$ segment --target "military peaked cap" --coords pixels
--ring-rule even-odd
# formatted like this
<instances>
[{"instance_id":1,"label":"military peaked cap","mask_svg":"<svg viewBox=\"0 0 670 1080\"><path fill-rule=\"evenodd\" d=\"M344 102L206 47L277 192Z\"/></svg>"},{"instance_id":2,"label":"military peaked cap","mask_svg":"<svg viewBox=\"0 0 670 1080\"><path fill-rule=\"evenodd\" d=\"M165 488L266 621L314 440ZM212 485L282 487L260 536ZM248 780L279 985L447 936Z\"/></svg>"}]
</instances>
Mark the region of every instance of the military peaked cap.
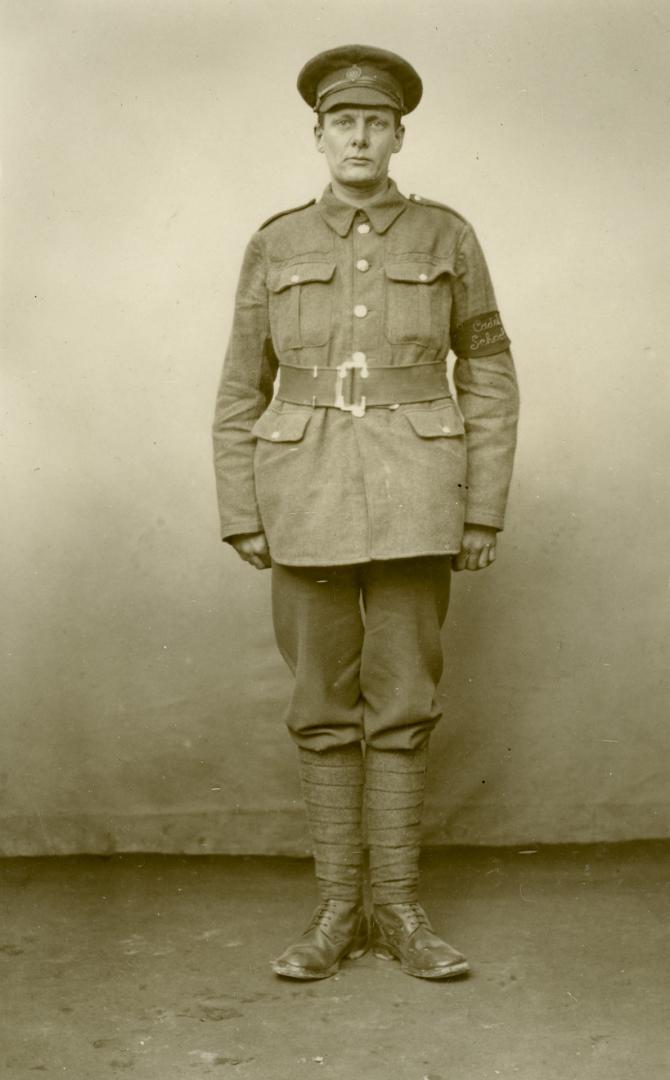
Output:
<instances>
[{"instance_id":1,"label":"military peaked cap","mask_svg":"<svg viewBox=\"0 0 670 1080\"><path fill-rule=\"evenodd\" d=\"M298 77L297 85L302 98L317 112L326 112L339 105L361 106L366 107L382 105L398 110L402 115L409 113L418 105L422 95L422 82L418 74L410 64L397 54L370 46L354 44L339 47L319 54L305 64Z\"/></svg>"}]
</instances>

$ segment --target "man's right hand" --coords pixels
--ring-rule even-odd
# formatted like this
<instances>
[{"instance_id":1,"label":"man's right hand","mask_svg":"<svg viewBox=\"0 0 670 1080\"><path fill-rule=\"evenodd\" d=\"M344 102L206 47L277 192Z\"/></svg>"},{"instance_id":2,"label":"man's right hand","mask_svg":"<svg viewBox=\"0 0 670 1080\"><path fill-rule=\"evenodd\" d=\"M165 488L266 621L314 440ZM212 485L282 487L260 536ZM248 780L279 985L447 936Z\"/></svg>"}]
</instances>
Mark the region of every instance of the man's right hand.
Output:
<instances>
[{"instance_id":1,"label":"man's right hand","mask_svg":"<svg viewBox=\"0 0 670 1080\"><path fill-rule=\"evenodd\" d=\"M241 534L230 537L229 542L241 559L260 570L271 567L271 559L267 540L263 531L257 533Z\"/></svg>"}]
</instances>

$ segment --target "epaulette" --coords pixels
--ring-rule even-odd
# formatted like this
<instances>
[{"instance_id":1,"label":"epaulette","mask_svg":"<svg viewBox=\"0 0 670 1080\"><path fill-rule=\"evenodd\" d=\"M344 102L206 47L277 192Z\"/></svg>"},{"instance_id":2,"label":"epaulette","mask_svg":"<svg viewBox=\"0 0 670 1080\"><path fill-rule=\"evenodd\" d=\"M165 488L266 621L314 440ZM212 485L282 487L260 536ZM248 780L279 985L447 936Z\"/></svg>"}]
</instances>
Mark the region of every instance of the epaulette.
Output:
<instances>
[{"instance_id":1,"label":"epaulette","mask_svg":"<svg viewBox=\"0 0 670 1080\"><path fill-rule=\"evenodd\" d=\"M416 204L423 205L440 209L447 211L462 221L467 224L467 219L457 211L445 204L425 198L425 197L415 194L410 194L409 199Z\"/></svg>"},{"instance_id":2,"label":"epaulette","mask_svg":"<svg viewBox=\"0 0 670 1080\"><path fill-rule=\"evenodd\" d=\"M281 211L273 215L263 222L259 227L258 232L273 222L283 217L297 212L307 208L315 204L316 199L311 199L310 201L302 205Z\"/></svg>"}]
</instances>

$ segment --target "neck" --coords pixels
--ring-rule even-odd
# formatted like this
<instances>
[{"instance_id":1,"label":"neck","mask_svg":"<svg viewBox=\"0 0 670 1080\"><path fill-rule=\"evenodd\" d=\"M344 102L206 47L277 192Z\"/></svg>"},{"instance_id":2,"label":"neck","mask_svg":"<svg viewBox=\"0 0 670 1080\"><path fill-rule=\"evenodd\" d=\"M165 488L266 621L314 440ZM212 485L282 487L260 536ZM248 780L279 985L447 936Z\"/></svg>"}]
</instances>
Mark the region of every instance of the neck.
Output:
<instances>
[{"instance_id":1,"label":"neck","mask_svg":"<svg viewBox=\"0 0 670 1080\"><path fill-rule=\"evenodd\" d=\"M332 178L331 183L333 194L341 201L357 207L363 207L379 194L386 190L389 184L388 175L379 179L362 184L350 185L345 184Z\"/></svg>"}]
</instances>

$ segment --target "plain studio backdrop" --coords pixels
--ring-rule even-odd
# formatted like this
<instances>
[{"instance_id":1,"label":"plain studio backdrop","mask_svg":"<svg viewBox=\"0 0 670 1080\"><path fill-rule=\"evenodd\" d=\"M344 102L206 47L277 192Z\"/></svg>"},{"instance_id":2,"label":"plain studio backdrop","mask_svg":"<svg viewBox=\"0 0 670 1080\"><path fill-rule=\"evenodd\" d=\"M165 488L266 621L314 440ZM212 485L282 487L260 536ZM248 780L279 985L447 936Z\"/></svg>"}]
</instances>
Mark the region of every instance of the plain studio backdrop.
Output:
<instances>
[{"instance_id":1,"label":"plain studio backdrop","mask_svg":"<svg viewBox=\"0 0 670 1080\"><path fill-rule=\"evenodd\" d=\"M405 149L391 164L398 187L454 206L474 224L486 252L518 367L524 408L507 526L491 571L457 575L445 637L444 718L434 738L425 841L492 845L668 836L668 541L669 117L670 5L649 0L461 0L426 3L200 0L3 0L2 13L4 279L2 620L1 849L5 854L127 850L207 852L304 852L307 846L292 747L282 721L291 681L273 644L267 575L245 566L219 541L209 431L239 265L248 236L270 215L319 195L328 179L312 142L313 117L295 91L296 72L313 53L350 41L376 44L405 54L424 78L424 102L407 120Z\"/></svg>"}]
</instances>

